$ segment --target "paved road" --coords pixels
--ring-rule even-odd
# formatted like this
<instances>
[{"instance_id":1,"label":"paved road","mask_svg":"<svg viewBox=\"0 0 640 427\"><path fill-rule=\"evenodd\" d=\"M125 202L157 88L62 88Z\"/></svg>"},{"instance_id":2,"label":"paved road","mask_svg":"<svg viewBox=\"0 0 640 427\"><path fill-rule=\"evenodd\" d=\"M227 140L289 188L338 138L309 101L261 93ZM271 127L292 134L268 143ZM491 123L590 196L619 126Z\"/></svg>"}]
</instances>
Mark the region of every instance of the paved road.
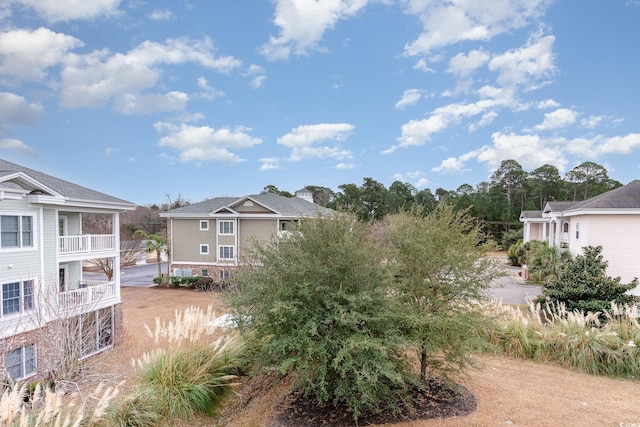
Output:
<instances>
[{"instance_id":1,"label":"paved road","mask_svg":"<svg viewBox=\"0 0 640 427\"><path fill-rule=\"evenodd\" d=\"M494 298L508 304L528 304L529 301L541 293L541 287L539 286L525 284L517 275L519 268L505 267L506 271L505 276L495 280L492 285L491 289L491 293ZM121 274L121 286L153 286L153 277L157 275L157 264L147 264L147 265L127 267L122 269ZM84 277L89 280L106 280L103 274L85 273ZM166 261L161 264L162 273L166 273Z\"/></svg>"},{"instance_id":2,"label":"paved road","mask_svg":"<svg viewBox=\"0 0 640 427\"><path fill-rule=\"evenodd\" d=\"M157 276L157 264L153 263L139 266L124 267L121 271L121 276L120 278L121 286L153 286L153 277ZM86 272L83 277L88 280L106 280L106 277L102 274L92 273ZM161 272L166 273L167 266L166 262L161 263Z\"/></svg>"},{"instance_id":3,"label":"paved road","mask_svg":"<svg viewBox=\"0 0 640 427\"><path fill-rule=\"evenodd\" d=\"M520 268L514 267L506 267L506 275L494 281L491 288L491 293L494 298L508 304L528 304L530 300L541 294L541 286L525 284L525 281L520 278L517 273L520 271Z\"/></svg>"}]
</instances>

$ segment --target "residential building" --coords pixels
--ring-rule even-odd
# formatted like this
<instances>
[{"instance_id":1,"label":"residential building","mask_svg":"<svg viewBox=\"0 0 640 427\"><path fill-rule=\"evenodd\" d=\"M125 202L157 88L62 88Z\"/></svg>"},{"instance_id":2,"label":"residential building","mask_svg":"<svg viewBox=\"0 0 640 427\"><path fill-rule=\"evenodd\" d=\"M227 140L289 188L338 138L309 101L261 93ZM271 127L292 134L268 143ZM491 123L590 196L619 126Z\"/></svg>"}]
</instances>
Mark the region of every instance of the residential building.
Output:
<instances>
[{"instance_id":1,"label":"residential building","mask_svg":"<svg viewBox=\"0 0 640 427\"><path fill-rule=\"evenodd\" d=\"M564 248L574 256L582 253L582 248L586 246L602 246L602 256L608 263L608 275L621 278L623 283L627 283L636 277L640 278L640 194L640 180L635 180L628 184L583 201L575 202L548 202L542 211L523 211L519 218L524 224L524 242L535 240L547 241L549 245ZM640 289L636 288L632 293L640 295Z\"/></svg>"},{"instance_id":2,"label":"residential building","mask_svg":"<svg viewBox=\"0 0 640 427\"><path fill-rule=\"evenodd\" d=\"M182 276L201 275L223 280L230 277L235 269L245 257L247 249L254 239L263 240L272 239L287 233L292 224L303 218L310 218L328 215L334 211L308 201L308 190L296 191L296 197L286 197L271 193L238 197L219 197L175 209L161 214L168 219L169 268L172 275Z\"/></svg>"},{"instance_id":3,"label":"residential building","mask_svg":"<svg viewBox=\"0 0 640 427\"><path fill-rule=\"evenodd\" d=\"M4 160L0 159L0 282L2 302L0 308L0 376L17 380L33 377L47 377L55 371L58 358L62 356L83 358L109 348L122 340L122 311L119 282L119 268L115 268L112 281L89 281L84 279L83 260L106 258L118 267L120 256L119 233L119 212L135 208L134 204ZM83 218L100 216L109 229L102 234L86 234L83 230Z\"/></svg>"}]
</instances>

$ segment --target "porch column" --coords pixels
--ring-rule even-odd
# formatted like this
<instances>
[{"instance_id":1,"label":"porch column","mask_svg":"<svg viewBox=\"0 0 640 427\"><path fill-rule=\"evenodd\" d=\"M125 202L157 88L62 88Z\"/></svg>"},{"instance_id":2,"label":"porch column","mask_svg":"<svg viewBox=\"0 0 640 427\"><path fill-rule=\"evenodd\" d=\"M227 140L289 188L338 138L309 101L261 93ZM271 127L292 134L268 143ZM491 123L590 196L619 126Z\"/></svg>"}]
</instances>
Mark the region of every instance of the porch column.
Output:
<instances>
[{"instance_id":1,"label":"porch column","mask_svg":"<svg viewBox=\"0 0 640 427\"><path fill-rule=\"evenodd\" d=\"M113 268L114 274L113 279L115 282L115 294L118 299L120 299L120 237L119 228L120 230L119 219L119 212L113 213L113 228L112 232L114 235L115 247L115 251L116 255L113 260Z\"/></svg>"}]
</instances>

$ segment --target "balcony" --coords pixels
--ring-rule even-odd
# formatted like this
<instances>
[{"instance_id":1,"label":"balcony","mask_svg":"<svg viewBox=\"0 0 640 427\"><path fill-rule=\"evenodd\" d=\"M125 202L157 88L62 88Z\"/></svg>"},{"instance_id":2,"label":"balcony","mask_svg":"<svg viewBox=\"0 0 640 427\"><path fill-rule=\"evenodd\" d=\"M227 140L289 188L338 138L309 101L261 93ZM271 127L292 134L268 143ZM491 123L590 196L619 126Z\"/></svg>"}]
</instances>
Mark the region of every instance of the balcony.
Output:
<instances>
[{"instance_id":1,"label":"balcony","mask_svg":"<svg viewBox=\"0 0 640 427\"><path fill-rule=\"evenodd\" d=\"M62 236L58 237L58 254L63 255L94 254L96 253L112 251L116 250L116 242L115 235L89 235Z\"/></svg>"},{"instance_id":2,"label":"balcony","mask_svg":"<svg viewBox=\"0 0 640 427\"><path fill-rule=\"evenodd\" d=\"M109 282L89 281L83 281L79 284L80 288L58 293L58 303L60 308L64 310L77 309L82 312L86 309L95 309L103 302L117 297L116 288L116 283L113 281Z\"/></svg>"}]
</instances>

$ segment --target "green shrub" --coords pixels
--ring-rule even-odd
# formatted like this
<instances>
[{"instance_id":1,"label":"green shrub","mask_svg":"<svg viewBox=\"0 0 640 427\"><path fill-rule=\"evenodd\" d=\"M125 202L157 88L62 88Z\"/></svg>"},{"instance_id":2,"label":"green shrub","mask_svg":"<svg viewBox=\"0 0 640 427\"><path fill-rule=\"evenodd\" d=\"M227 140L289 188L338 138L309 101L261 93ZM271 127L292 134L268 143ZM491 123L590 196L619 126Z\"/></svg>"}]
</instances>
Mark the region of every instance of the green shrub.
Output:
<instances>
[{"instance_id":1,"label":"green shrub","mask_svg":"<svg viewBox=\"0 0 640 427\"><path fill-rule=\"evenodd\" d=\"M515 244L519 241L521 242L523 238L523 229L517 230L510 230L504 233L500 241L500 244L503 250L508 251L511 246Z\"/></svg>"},{"instance_id":2,"label":"green shrub","mask_svg":"<svg viewBox=\"0 0 640 427\"><path fill-rule=\"evenodd\" d=\"M568 311L578 310L585 312L603 312L609 309L614 301L619 305L629 305L634 303L634 298L626 293L638 286L638 279L634 280L628 284L622 284L620 277L615 278L605 275L608 264L601 255L602 247L587 246L583 248L583 254L563 264L557 278L549 281L542 288L543 295L538 298L540 302L564 303Z\"/></svg>"},{"instance_id":3,"label":"green shrub","mask_svg":"<svg viewBox=\"0 0 640 427\"><path fill-rule=\"evenodd\" d=\"M540 245L530 250L527 256L527 265L530 279L539 282L546 282L557 279L563 265L572 259L568 251L560 249L554 246L550 247L546 244Z\"/></svg>"},{"instance_id":4,"label":"green shrub","mask_svg":"<svg viewBox=\"0 0 640 427\"><path fill-rule=\"evenodd\" d=\"M107 409L105 417L105 427L151 427L164 425L164 418L156 409L158 404L154 399L154 395L147 395L141 394L140 390L136 389L132 395L127 396L123 399L114 400Z\"/></svg>"},{"instance_id":5,"label":"green shrub","mask_svg":"<svg viewBox=\"0 0 640 427\"><path fill-rule=\"evenodd\" d=\"M191 420L197 414L213 414L220 404L222 398L230 389L230 384L236 377L239 363L238 354L233 350L234 346L220 345L215 347L194 345L166 351L157 351L147 355L141 364L143 371L139 389L140 393L148 397L155 407L155 411L165 417L172 420L180 419Z\"/></svg>"}]
</instances>

